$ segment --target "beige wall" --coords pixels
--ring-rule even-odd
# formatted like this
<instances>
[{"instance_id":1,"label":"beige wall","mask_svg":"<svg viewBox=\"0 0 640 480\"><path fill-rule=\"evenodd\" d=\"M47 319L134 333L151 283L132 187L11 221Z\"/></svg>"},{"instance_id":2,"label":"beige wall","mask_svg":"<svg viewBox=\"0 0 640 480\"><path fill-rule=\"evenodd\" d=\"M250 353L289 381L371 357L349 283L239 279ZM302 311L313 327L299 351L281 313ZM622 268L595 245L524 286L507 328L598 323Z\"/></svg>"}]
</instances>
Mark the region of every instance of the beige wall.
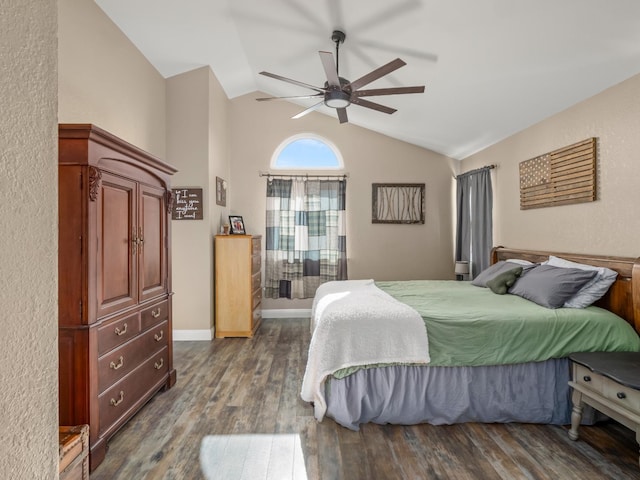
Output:
<instances>
[{"instance_id":1,"label":"beige wall","mask_svg":"<svg viewBox=\"0 0 640 480\"><path fill-rule=\"evenodd\" d=\"M0 18L0 142L0 203L3 209L0 242L0 303L2 307L2 334L0 338L0 376L2 383L0 410L4 418L0 456L0 479L57 479L58 448L57 297L57 144L56 105L57 98L56 0L27 1L17 0L3 3Z\"/></svg>"},{"instance_id":2,"label":"beige wall","mask_svg":"<svg viewBox=\"0 0 640 480\"><path fill-rule=\"evenodd\" d=\"M172 221L172 255L174 299L173 304L174 330L182 331L191 330L200 333L186 337L184 332L179 332L176 338L185 339L210 338L213 319L213 279L212 236L218 231L224 208L215 204L215 176L226 178L228 170L227 143L227 97L208 66L167 79L167 153L171 162L179 171L173 178L174 187L203 188L204 220Z\"/></svg>"},{"instance_id":3,"label":"beige wall","mask_svg":"<svg viewBox=\"0 0 640 480\"><path fill-rule=\"evenodd\" d=\"M462 164L463 172L492 162L499 166L494 172L494 243L514 248L534 248L545 250L638 257L640 253L640 247L637 240L640 235L640 221L636 214L640 199L639 179L640 175L640 163L638 157L640 150L640 74L609 89L464 160ZM597 202L520 211L518 163L590 137L598 137Z\"/></svg>"},{"instance_id":4,"label":"beige wall","mask_svg":"<svg viewBox=\"0 0 640 480\"><path fill-rule=\"evenodd\" d=\"M453 262L451 210L451 188L455 162L441 155L350 124L340 125L337 119L315 112L297 120L289 119L302 108L286 102L256 102L255 98L261 95L255 92L232 100L230 114L231 156L230 193L232 214L242 215L249 233L265 233L265 209L266 179L259 177L258 172L269 170L272 152L286 139L298 133L309 132L322 136L333 143L342 153L346 170L350 175L347 186L347 246L349 278L372 278L383 280L453 278ZM395 182L426 183L426 223L422 225L384 225L371 223L371 183L394 183ZM263 308L306 308L311 303L264 299Z\"/></svg>"},{"instance_id":5,"label":"beige wall","mask_svg":"<svg viewBox=\"0 0 640 480\"><path fill-rule=\"evenodd\" d=\"M165 80L99 7L94 1L80 0L59 0L59 102L58 117L60 123L92 123L141 148L161 158L165 159Z\"/></svg>"}]
</instances>

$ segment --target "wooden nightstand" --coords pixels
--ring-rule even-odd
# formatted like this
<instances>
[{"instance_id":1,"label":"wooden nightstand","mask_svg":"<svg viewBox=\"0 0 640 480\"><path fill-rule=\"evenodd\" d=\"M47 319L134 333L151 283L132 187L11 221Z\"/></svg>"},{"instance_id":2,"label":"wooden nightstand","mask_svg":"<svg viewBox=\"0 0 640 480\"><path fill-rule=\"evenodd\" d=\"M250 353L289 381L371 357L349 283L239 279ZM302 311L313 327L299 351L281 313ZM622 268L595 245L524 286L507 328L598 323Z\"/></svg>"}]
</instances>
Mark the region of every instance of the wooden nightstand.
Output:
<instances>
[{"instance_id":1,"label":"wooden nightstand","mask_svg":"<svg viewBox=\"0 0 640 480\"><path fill-rule=\"evenodd\" d=\"M584 404L587 404L635 431L637 440L640 444L640 352L590 352L588 353L576 353L569 356L572 362L573 380L568 383L573 389L572 398L573 406L569 436L572 440L578 439L578 427L581 421Z\"/></svg>"}]
</instances>

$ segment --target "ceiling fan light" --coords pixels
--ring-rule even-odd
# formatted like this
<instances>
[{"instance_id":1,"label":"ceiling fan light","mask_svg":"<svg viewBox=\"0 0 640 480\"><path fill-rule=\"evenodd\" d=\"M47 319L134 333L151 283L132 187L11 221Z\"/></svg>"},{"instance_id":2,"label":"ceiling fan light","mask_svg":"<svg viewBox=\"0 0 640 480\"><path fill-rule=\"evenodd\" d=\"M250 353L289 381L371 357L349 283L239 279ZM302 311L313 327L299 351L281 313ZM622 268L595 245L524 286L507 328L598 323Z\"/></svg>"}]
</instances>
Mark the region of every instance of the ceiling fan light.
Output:
<instances>
[{"instance_id":1,"label":"ceiling fan light","mask_svg":"<svg viewBox=\"0 0 640 480\"><path fill-rule=\"evenodd\" d=\"M327 107L338 109L339 108L344 108L350 105L350 94L340 90L332 90L325 93L325 97L324 102Z\"/></svg>"}]
</instances>

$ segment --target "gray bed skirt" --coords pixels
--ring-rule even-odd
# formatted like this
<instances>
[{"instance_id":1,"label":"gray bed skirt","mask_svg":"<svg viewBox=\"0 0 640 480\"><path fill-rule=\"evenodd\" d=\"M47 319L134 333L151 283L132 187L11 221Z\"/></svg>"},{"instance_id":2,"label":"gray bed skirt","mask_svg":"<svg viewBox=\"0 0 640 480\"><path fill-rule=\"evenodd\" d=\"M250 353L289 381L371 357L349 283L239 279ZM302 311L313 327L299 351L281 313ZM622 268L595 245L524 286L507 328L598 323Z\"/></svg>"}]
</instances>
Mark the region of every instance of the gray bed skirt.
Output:
<instances>
[{"instance_id":1,"label":"gray bed skirt","mask_svg":"<svg viewBox=\"0 0 640 480\"><path fill-rule=\"evenodd\" d=\"M329 377L325 385L327 404L327 415L340 424L352 430L358 430L360 424L366 423L410 425L424 423L437 425L469 422L496 423L514 422L565 425L570 423L572 403L570 397L570 362L567 358L531 363L498 366L452 367L397 366L362 369L342 379ZM588 412L586 408L582 423L594 423L593 411Z\"/></svg>"}]
</instances>

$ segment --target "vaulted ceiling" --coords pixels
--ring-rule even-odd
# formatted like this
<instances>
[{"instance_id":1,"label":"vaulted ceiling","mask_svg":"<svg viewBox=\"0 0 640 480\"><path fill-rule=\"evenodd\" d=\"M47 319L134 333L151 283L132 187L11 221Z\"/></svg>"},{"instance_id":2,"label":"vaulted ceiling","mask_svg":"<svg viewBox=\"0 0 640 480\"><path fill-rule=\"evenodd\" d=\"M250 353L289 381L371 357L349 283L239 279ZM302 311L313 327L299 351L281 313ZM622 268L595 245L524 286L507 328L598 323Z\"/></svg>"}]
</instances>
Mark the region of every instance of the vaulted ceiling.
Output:
<instances>
[{"instance_id":1,"label":"vaulted ceiling","mask_svg":"<svg viewBox=\"0 0 640 480\"><path fill-rule=\"evenodd\" d=\"M426 85L425 93L367 98L398 110L391 115L355 105L347 107L349 122L432 150L459 160L640 72L640 1L634 0L350 0L95 0L162 75L168 77L209 64L230 99L257 90L276 97L314 94L308 89L258 74L263 70L321 88L326 79L318 51L336 51L330 34L338 28L347 34L339 52L339 76L353 80L398 57L408 64L372 83L367 88ZM298 100L301 112L318 100ZM323 106L316 111L335 116L336 110Z\"/></svg>"}]
</instances>

